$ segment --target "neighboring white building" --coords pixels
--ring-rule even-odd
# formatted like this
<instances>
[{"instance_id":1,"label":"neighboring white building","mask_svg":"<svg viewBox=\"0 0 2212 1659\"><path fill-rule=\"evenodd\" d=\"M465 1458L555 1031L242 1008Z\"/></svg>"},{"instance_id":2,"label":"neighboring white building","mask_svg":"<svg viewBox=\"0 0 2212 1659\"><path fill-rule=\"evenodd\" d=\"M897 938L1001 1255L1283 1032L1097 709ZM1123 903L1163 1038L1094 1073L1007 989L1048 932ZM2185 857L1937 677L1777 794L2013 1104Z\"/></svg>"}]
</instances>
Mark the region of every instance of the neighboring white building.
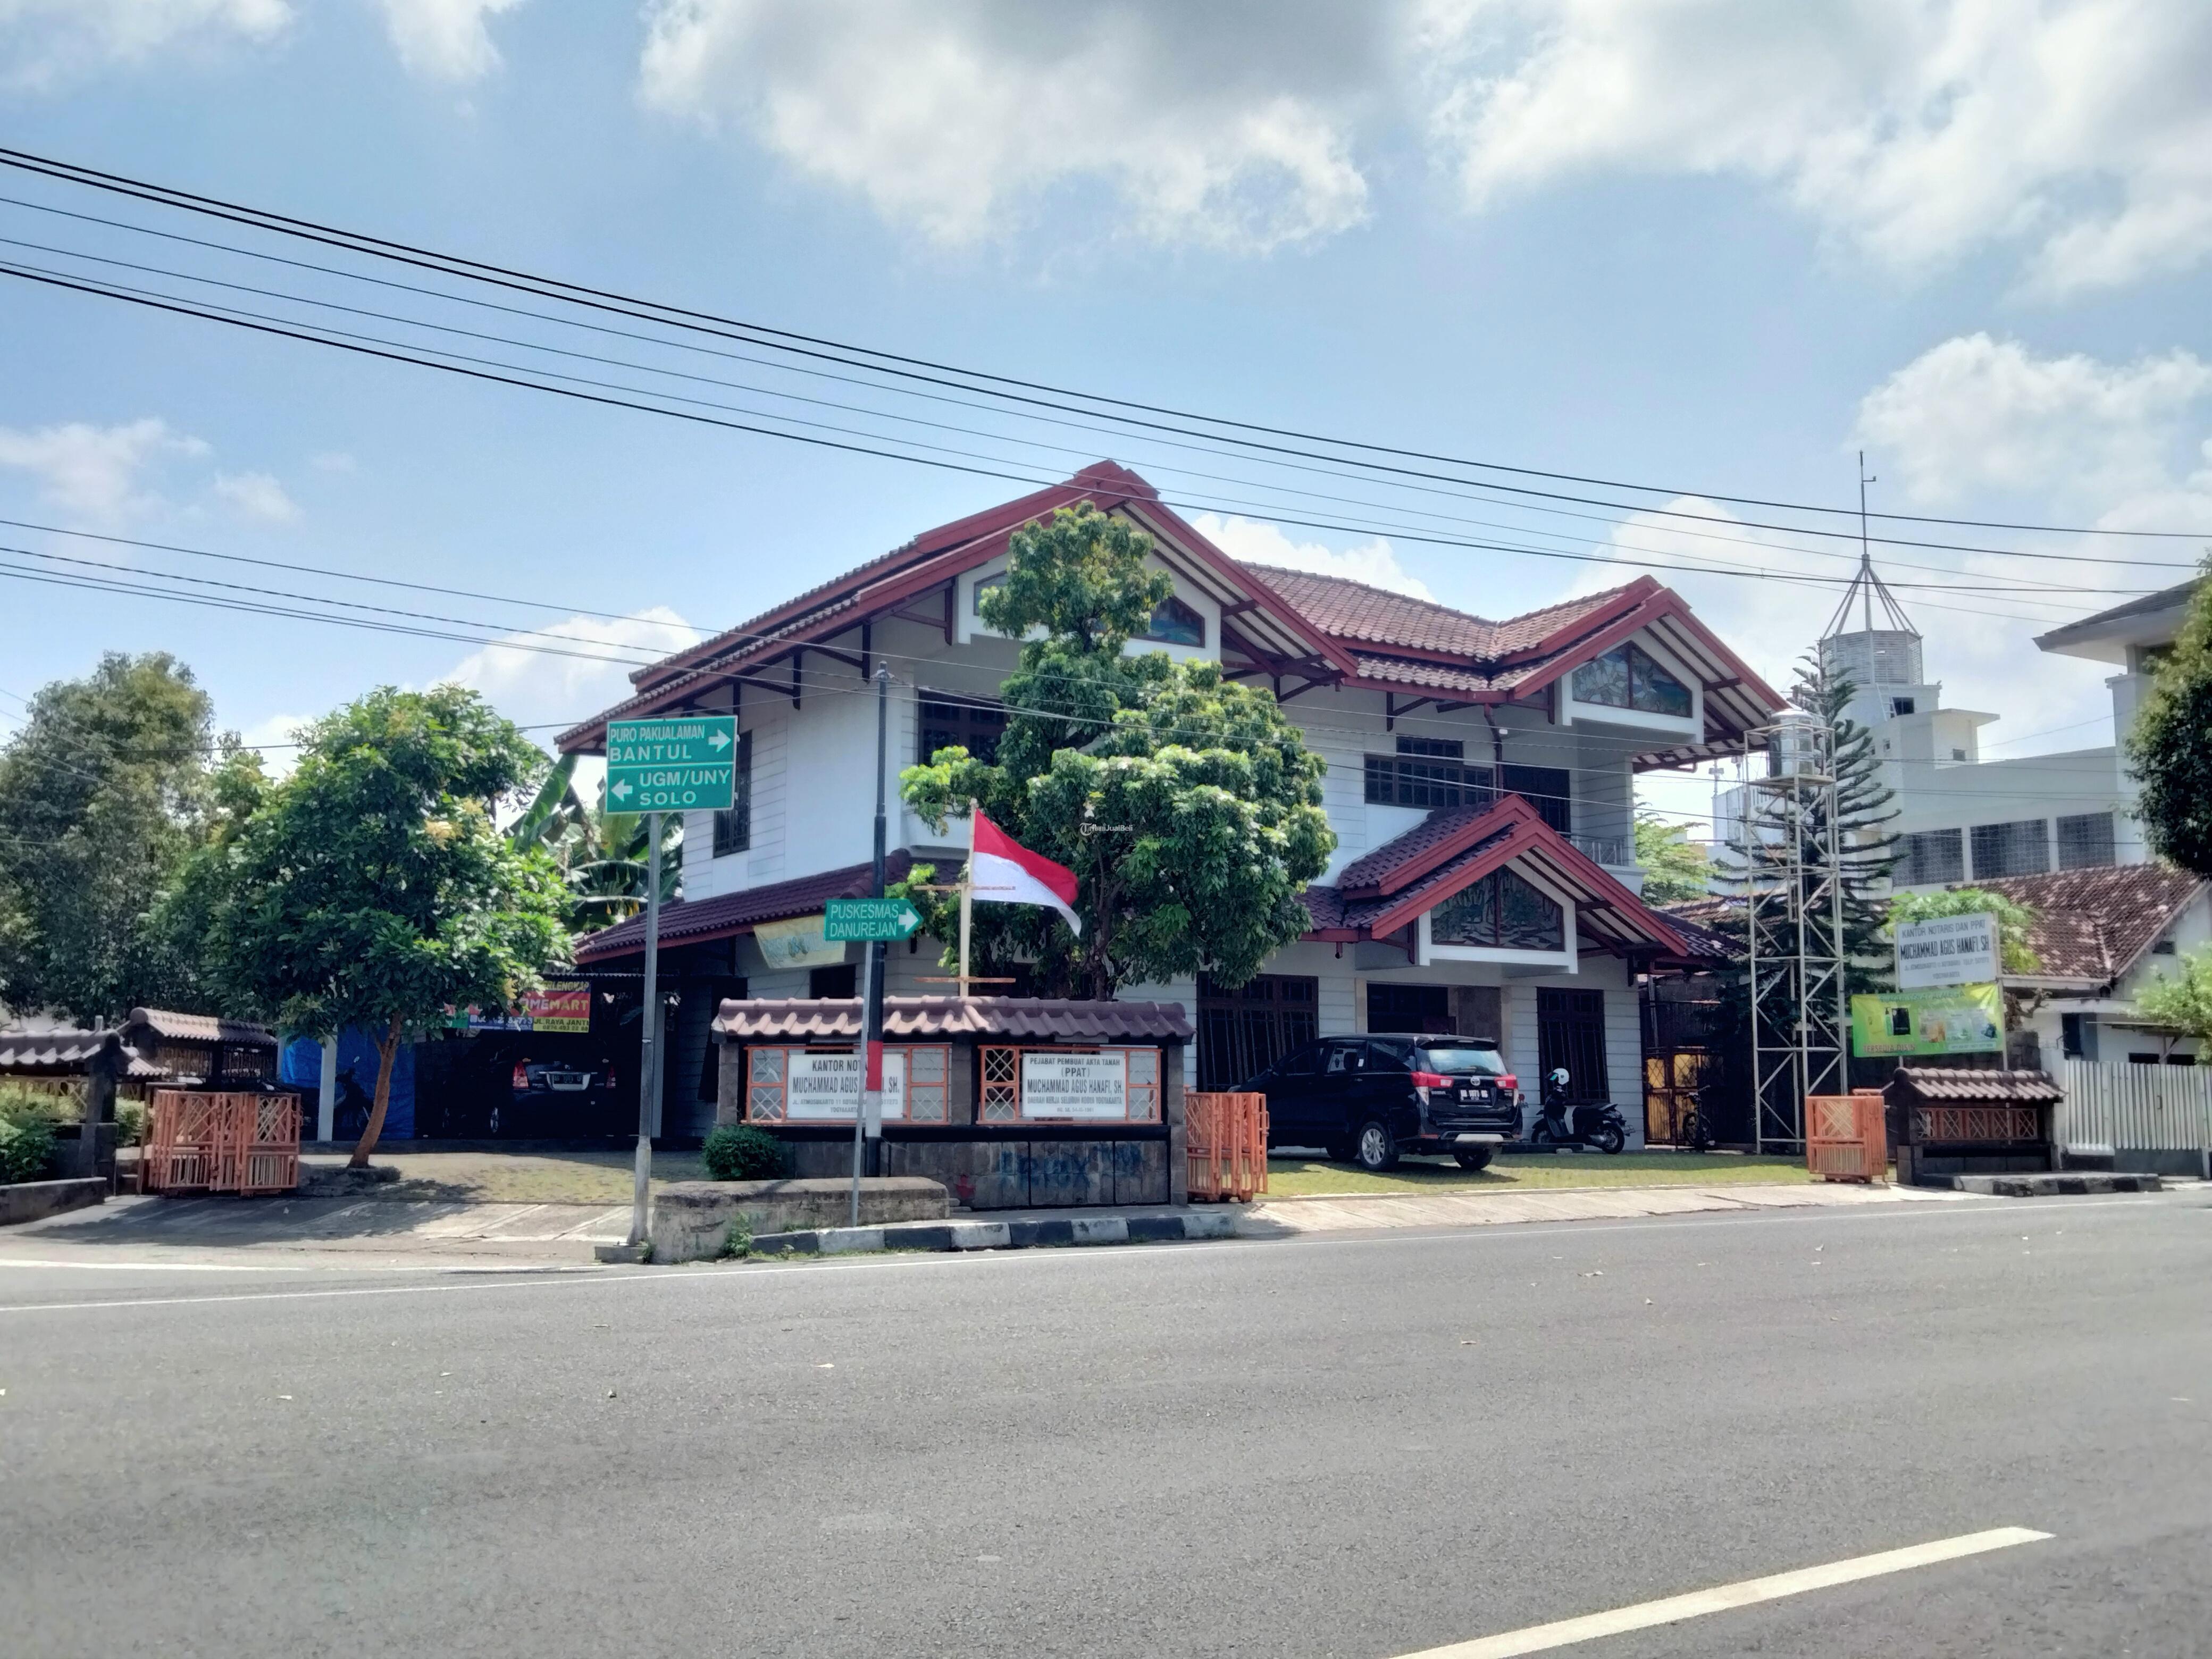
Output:
<instances>
[{"instance_id":1,"label":"neighboring white building","mask_svg":"<svg viewBox=\"0 0 2212 1659\"><path fill-rule=\"evenodd\" d=\"M1522 1074L1564 1063L1585 1097L1614 1100L1640 1138L1643 1069L1635 975L1642 966L1703 960L1701 943L1641 902L1632 852L1635 773L1731 753L1782 702L1667 588L1650 579L1500 623L1344 580L1239 564L1214 547L1133 471L1100 463L1068 482L942 527L711 641L635 674L635 696L560 738L564 752L600 750L607 718L726 709L738 716L743 799L732 813L695 815L685 825L684 899L663 909L663 971L684 990L671 1045L662 1130L682 1137L712 1121L708 1021L721 997L851 996L858 952L815 967L771 966L762 933L866 888L875 775L875 664L887 661L895 677L886 794L896 804L897 769L946 744L988 749L1006 719L996 696L1018 647L981 624L975 594L1004 571L1012 532L1060 507L1087 501L1148 530L1176 592L1133 649L1218 659L1233 677L1267 684L1328 766L1325 804L1340 848L1307 902L1315 926L1248 985L1231 989L1199 981L1129 989L1127 995L1182 1001L1194 1012L1195 1081L1226 1087L1309 1036L1367 1030L1439 1030L1497 1038ZM894 805L890 839L894 880L918 860L957 872L964 830L941 831ZM581 941L577 955L586 973L632 968L644 940L641 918ZM890 952L892 994L943 994L933 946Z\"/></svg>"},{"instance_id":2,"label":"neighboring white building","mask_svg":"<svg viewBox=\"0 0 2212 1659\"><path fill-rule=\"evenodd\" d=\"M1818 648L1824 671L1856 688L1847 712L1871 733L1897 815L1884 829L1898 837L1893 886L1917 889L2142 862L2148 856L2133 806L2123 750L2151 668L2175 639L2196 584L2190 582L2051 631L2036 641L2043 651L2112 663L2123 671L2110 680L2117 743L2103 746L2007 759L1982 759L1982 730L2001 718L1996 713L1943 707L1941 684L1925 674L1923 637L1868 563L1864 563ZM1715 791L1716 838L1730 844L1741 835L1741 789Z\"/></svg>"}]
</instances>

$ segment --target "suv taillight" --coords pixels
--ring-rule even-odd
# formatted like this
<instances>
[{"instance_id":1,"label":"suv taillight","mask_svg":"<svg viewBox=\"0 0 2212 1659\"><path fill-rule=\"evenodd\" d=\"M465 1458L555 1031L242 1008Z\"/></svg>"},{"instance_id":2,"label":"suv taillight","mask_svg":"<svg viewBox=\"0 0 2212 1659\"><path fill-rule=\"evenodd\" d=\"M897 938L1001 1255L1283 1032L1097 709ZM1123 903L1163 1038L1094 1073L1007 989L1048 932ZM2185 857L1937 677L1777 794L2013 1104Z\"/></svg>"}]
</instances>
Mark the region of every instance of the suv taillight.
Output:
<instances>
[{"instance_id":1,"label":"suv taillight","mask_svg":"<svg viewBox=\"0 0 2212 1659\"><path fill-rule=\"evenodd\" d=\"M1502 1074L1497 1078L1496 1081L1499 1089L1509 1091L1517 1089L1517 1076L1511 1074Z\"/></svg>"},{"instance_id":2,"label":"suv taillight","mask_svg":"<svg viewBox=\"0 0 2212 1659\"><path fill-rule=\"evenodd\" d=\"M526 1064L519 1064L514 1067L511 1080L511 1089L517 1091L526 1091L530 1087Z\"/></svg>"},{"instance_id":3,"label":"suv taillight","mask_svg":"<svg viewBox=\"0 0 2212 1659\"><path fill-rule=\"evenodd\" d=\"M1415 1071L1412 1075L1413 1085L1417 1088L1443 1089L1449 1086L1449 1079L1444 1075L1425 1071Z\"/></svg>"}]
</instances>

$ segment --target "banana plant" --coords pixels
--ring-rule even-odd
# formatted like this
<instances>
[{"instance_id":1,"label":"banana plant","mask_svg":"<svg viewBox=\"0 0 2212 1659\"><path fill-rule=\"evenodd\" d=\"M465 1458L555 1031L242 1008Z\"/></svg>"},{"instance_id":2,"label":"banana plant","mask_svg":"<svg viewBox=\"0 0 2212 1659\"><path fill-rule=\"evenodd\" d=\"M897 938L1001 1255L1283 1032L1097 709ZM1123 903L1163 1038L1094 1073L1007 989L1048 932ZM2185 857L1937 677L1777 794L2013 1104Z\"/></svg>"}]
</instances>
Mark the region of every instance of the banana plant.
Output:
<instances>
[{"instance_id":1,"label":"banana plant","mask_svg":"<svg viewBox=\"0 0 2212 1659\"><path fill-rule=\"evenodd\" d=\"M649 843L647 814L610 812L584 799L574 786L577 756L563 756L508 833L517 846L546 850L562 871L578 932L595 931L626 919L644 908L647 889ZM664 902L680 896L682 815L669 814L663 817L661 894Z\"/></svg>"}]
</instances>

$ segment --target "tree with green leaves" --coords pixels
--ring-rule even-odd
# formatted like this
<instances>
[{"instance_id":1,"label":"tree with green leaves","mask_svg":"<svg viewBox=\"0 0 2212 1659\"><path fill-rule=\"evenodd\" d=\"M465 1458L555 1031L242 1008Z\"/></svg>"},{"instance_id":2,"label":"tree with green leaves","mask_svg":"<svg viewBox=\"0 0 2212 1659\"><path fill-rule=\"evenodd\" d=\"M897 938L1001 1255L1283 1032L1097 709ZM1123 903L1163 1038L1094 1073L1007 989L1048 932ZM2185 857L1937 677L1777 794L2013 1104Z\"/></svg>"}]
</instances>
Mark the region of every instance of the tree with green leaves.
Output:
<instances>
[{"instance_id":1,"label":"tree with green leaves","mask_svg":"<svg viewBox=\"0 0 2212 1659\"><path fill-rule=\"evenodd\" d=\"M2029 937L2038 918L2031 908L2000 893L1985 889L1967 887L1923 893L1903 892L1893 896L1889 907L1889 931L1893 940L1896 925L1987 912L1997 917L2002 969L2007 974L2028 975L2039 972L2041 963Z\"/></svg>"},{"instance_id":2,"label":"tree with green leaves","mask_svg":"<svg viewBox=\"0 0 2212 1659\"><path fill-rule=\"evenodd\" d=\"M974 972L999 975L1027 964L1042 990L1110 999L1121 987L1204 973L1228 985L1241 984L1311 925L1301 899L1335 846L1322 804L1325 762L1310 753L1269 693L1224 678L1218 664L1124 650L1173 591L1170 577L1149 562L1152 540L1141 528L1086 506L1024 527L1013 538L1006 579L982 593L981 613L990 628L1025 642L1002 691L1009 718L993 763L952 747L902 774L903 799L941 832L975 800L1017 842L1075 871L1084 933L1078 939L1054 911L987 903L973 909ZM925 890L934 872L923 866L902 885L940 941L957 941L957 903Z\"/></svg>"},{"instance_id":3,"label":"tree with green leaves","mask_svg":"<svg viewBox=\"0 0 2212 1659\"><path fill-rule=\"evenodd\" d=\"M2200 581L2171 653L2157 667L2126 743L2127 753L2137 786L2136 811L2154 853L2198 876L2212 876L2212 580Z\"/></svg>"},{"instance_id":4,"label":"tree with green leaves","mask_svg":"<svg viewBox=\"0 0 2212 1659\"><path fill-rule=\"evenodd\" d=\"M19 1011L57 1010L86 1024L115 1024L137 1005L196 1006L203 1000L194 957L175 953L152 919L158 901L205 831L210 759L237 750L234 733L215 738L210 701L187 668L166 653L106 655L88 677L49 684L31 700L25 725L0 751L0 999Z\"/></svg>"},{"instance_id":5,"label":"tree with green leaves","mask_svg":"<svg viewBox=\"0 0 2212 1659\"><path fill-rule=\"evenodd\" d=\"M398 1047L410 1032L437 1025L456 1007L512 1008L568 951L565 896L558 871L544 852L519 849L494 823L500 805L526 789L544 765L543 754L472 692L447 684L421 694L383 688L311 726L295 774L264 790L242 821L212 843L185 884L205 914L207 947L222 981L236 999L290 1031L320 1038L356 1024L374 1032L380 1062L370 1116L351 1163L364 1165L382 1132Z\"/></svg>"},{"instance_id":6,"label":"tree with green leaves","mask_svg":"<svg viewBox=\"0 0 2212 1659\"><path fill-rule=\"evenodd\" d=\"M2212 945L2179 955L2171 973L2160 971L2139 990L2135 999L2137 1012L2156 1024L2201 1040L2212 1041Z\"/></svg>"},{"instance_id":7,"label":"tree with green leaves","mask_svg":"<svg viewBox=\"0 0 2212 1659\"><path fill-rule=\"evenodd\" d=\"M1668 821L1651 809L1638 808L1634 823L1636 863L1644 870L1642 896L1648 902L1663 903L1705 896L1710 892L1712 864L1704 847L1689 840L1690 824Z\"/></svg>"}]
</instances>

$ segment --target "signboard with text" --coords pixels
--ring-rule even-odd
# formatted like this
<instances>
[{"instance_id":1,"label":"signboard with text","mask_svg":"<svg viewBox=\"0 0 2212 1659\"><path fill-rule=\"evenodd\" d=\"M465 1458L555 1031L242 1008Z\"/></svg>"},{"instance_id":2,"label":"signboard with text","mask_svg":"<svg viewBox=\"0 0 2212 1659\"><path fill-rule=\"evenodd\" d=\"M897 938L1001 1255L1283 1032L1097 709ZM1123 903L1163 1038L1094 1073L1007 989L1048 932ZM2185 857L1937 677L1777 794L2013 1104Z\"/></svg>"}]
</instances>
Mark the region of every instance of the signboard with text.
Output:
<instances>
[{"instance_id":1,"label":"signboard with text","mask_svg":"<svg viewBox=\"0 0 2212 1659\"><path fill-rule=\"evenodd\" d=\"M845 963L847 953L843 942L830 943L825 936L823 915L816 915L757 923L754 929L755 940L769 966L772 969L796 969L835 965Z\"/></svg>"},{"instance_id":2,"label":"signboard with text","mask_svg":"<svg viewBox=\"0 0 2212 1659\"><path fill-rule=\"evenodd\" d=\"M551 986L523 994L520 1008L511 1012L483 1011L472 1007L451 1017L453 1028L479 1031L504 1030L549 1033L586 1033L590 1030L591 993L588 986Z\"/></svg>"},{"instance_id":3,"label":"signboard with text","mask_svg":"<svg viewBox=\"0 0 2212 1659\"><path fill-rule=\"evenodd\" d=\"M790 1121L852 1121L858 1114L860 1102L863 1061L860 1053L792 1054L787 1060L786 1115ZM902 1121L906 1116L906 1054L886 1051L883 1056L883 1118Z\"/></svg>"},{"instance_id":4,"label":"signboard with text","mask_svg":"<svg viewBox=\"0 0 2212 1659\"><path fill-rule=\"evenodd\" d=\"M1020 1109L1024 1119L1122 1120L1128 1116L1127 1054L1115 1051L1088 1054L1026 1051L1022 1055Z\"/></svg>"},{"instance_id":5,"label":"signboard with text","mask_svg":"<svg viewBox=\"0 0 2212 1659\"><path fill-rule=\"evenodd\" d=\"M1996 916L1986 911L1895 925L1896 980L1899 989L1917 989L1992 982L2000 977L1999 932Z\"/></svg>"},{"instance_id":6,"label":"signboard with text","mask_svg":"<svg viewBox=\"0 0 2212 1659\"><path fill-rule=\"evenodd\" d=\"M908 939L919 927L922 917L911 902L903 897L835 899L827 902L824 920L824 939L832 941L891 941Z\"/></svg>"},{"instance_id":7,"label":"signboard with text","mask_svg":"<svg viewBox=\"0 0 2212 1659\"><path fill-rule=\"evenodd\" d=\"M733 715L692 715L672 719L610 721L607 725L605 802L608 811L629 812L727 810L735 804L736 720Z\"/></svg>"},{"instance_id":8,"label":"signboard with text","mask_svg":"<svg viewBox=\"0 0 2212 1659\"><path fill-rule=\"evenodd\" d=\"M1854 995L1850 1000L1853 1053L1862 1057L1996 1053L2003 1047L2002 990L1995 982L1904 990L1889 994Z\"/></svg>"}]
</instances>

